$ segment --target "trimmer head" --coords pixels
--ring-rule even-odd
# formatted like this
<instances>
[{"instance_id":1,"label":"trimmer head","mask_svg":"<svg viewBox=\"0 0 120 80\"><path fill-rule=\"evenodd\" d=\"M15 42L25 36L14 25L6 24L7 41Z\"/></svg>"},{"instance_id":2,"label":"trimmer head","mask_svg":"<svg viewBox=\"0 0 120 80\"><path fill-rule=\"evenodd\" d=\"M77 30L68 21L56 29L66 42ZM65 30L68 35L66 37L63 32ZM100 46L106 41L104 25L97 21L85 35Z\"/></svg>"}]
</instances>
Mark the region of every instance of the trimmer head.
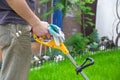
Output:
<instances>
[{"instance_id":1,"label":"trimmer head","mask_svg":"<svg viewBox=\"0 0 120 80\"><path fill-rule=\"evenodd\" d=\"M76 70L77 75L79 73L85 68L94 64L94 60L92 58L88 57L89 58L86 58L82 64L78 67L77 66ZM89 60L89 64L88 62Z\"/></svg>"}]
</instances>

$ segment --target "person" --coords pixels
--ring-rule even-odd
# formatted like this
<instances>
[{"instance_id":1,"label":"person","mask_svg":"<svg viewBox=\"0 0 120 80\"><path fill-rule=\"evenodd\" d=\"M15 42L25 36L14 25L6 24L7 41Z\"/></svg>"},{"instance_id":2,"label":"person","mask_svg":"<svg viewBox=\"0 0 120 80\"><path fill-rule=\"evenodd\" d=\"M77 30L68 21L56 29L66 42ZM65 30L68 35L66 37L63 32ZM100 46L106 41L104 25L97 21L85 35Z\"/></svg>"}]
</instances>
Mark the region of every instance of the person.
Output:
<instances>
[{"instance_id":1,"label":"person","mask_svg":"<svg viewBox=\"0 0 120 80\"><path fill-rule=\"evenodd\" d=\"M2 50L2 66L0 74L0 80L27 80L28 78L28 74L30 66L31 57L32 55L30 41L30 32L32 28L33 33L40 37L44 37L49 38L50 36L48 29L48 23L40 20L34 13L34 8L35 0L0 0L0 47Z\"/></svg>"}]
</instances>

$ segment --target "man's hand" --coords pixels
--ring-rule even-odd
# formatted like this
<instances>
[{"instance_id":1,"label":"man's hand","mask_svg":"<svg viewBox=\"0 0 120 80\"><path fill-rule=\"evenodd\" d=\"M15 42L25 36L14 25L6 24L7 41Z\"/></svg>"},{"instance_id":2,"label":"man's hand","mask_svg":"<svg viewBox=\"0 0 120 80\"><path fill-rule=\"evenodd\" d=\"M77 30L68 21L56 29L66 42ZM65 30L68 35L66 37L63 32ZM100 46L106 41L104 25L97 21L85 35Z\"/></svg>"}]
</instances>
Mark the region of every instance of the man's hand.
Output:
<instances>
[{"instance_id":1,"label":"man's hand","mask_svg":"<svg viewBox=\"0 0 120 80\"><path fill-rule=\"evenodd\" d=\"M32 28L33 33L37 35L39 37L46 38L50 38L50 33L49 35L48 28L49 24L46 22L42 21L38 23L33 25Z\"/></svg>"}]
</instances>

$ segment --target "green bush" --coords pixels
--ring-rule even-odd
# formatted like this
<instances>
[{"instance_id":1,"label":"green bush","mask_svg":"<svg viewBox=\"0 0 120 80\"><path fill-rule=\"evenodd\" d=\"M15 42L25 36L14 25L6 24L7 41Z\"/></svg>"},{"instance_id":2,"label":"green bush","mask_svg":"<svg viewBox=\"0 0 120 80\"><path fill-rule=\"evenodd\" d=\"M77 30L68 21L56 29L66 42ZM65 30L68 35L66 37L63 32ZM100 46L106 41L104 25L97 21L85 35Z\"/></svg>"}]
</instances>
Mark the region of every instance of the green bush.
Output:
<instances>
[{"instance_id":1,"label":"green bush","mask_svg":"<svg viewBox=\"0 0 120 80\"><path fill-rule=\"evenodd\" d=\"M86 45L89 41L86 37L82 37L84 36L80 33L77 33L73 34L70 38L69 36L68 40L66 40L65 44L70 47L71 47L71 48L70 52L76 54L74 53L79 53L81 50L83 52L85 49Z\"/></svg>"},{"instance_id":2,"label":"green bush","mask_svg":"<svg viewBox=\"0 0 120 80\"><path fill-rule=\"evenodd\" d=\"M98 44L99 40L99 36L98 33L96 29L93 29L93 32L89 35L87 37L89 40L89 42L94 43L92 42L97 42Z\"/></svg>"}]
</instances>

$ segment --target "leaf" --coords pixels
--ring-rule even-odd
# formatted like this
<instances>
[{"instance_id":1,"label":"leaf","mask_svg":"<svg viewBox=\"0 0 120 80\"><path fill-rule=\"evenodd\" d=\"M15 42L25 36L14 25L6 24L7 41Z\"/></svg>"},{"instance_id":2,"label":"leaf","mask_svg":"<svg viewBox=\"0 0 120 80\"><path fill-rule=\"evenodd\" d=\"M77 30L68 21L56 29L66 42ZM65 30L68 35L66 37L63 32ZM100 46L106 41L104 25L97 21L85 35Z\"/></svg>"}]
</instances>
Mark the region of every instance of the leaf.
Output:
<instances>
[{"instance_id":1,"label":"leaf","mask_svg":"<svg viewBox=\"0 0 120 80\"><path fill-rule=\"evenodd\" d=\"M74 4L80 1L78 0L67 0L71 3L75 3Z\"/></svg>"},{"instance_id":2,"label":"leaf","mask_svg":"<svg viewBox=\"0 0 120 80\"><path fill-rule=\"evenodd\" d=\"M94 26L95 24L93 22L87 21L86 23L90 25L90 26Z\"/></svg>"},{"instance_id":3,"label":"leaf","mask_svg":"<svg viewBox=\"0 0 120 80\"><path fill-rule=\"evenodd\" d=\"M92 21L92 19L88 17L85 17L85 20Z\"/></svg>"},{"instance_id":4,"label":"leaf","mask_svg":"<svg viewBox=\"0 0 120 80\"><path fill-rule=\"evenodd\" d=\"M86 0L84 1L88 4L92 4L95 0Z\"/></svg>"},{"instance_id":5,"label":"leaf","mask_svg":"<svg viewBox=\"0 0 120 80\"><path fill-rule=\"evenodd\" d=\"M42 15L41 18L44 19L45 18L52 13L53 13L54 10L52 8L50 11Z\"/></svg>"},{"instance_id":6,"label":"leaf","mask_svg":"<svg viewBox=\"0 0 120 80\"><path fill-rule=\"evenodd\" d=\"M54 9L62 10L64 7L64 5L60 3L56 3L54 7L56 8Z\"/></svg>"},{"instance_id":7,"label":"leaf","mask_svg":"<svg viewBox=\"0 0 120 80\"><path fill-rule=\"evenodd\" d=\"M86 13L91 16L94 16L95 14L91 12Z\"/></svg>"},{"instance_id":8,"label":"leaf","mask_svg":"<svg viewBox=\"0 0 120 80\"><path fill-rule=\"evenodd\" d=\"M40 5L46 3L50 1L51 0L43 0L39 1L39 3Z\"/></svg>"}]
</instances>

